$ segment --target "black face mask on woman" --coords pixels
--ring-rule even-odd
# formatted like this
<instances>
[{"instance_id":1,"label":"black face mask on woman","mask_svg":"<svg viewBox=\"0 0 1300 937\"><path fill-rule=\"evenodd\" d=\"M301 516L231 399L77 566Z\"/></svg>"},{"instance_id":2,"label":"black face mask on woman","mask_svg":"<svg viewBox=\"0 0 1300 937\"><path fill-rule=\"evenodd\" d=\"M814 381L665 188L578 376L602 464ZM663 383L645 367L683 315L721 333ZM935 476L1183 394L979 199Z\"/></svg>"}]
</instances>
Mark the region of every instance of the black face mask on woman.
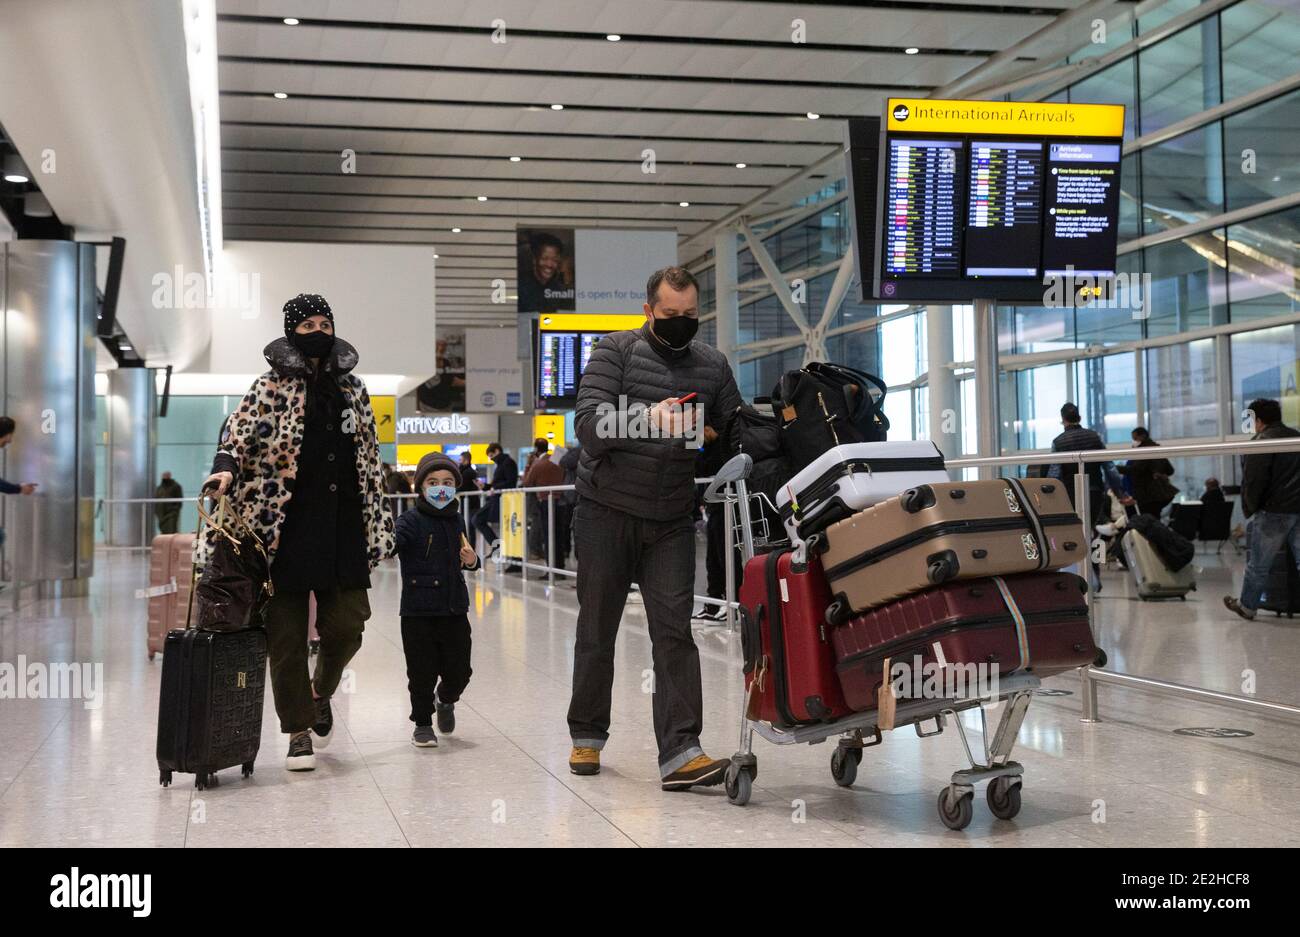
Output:
<instances>
[{"instance_id":1,"label":"black face mask on woman","mask_svg":"<svg viewBox=\"0 0 1300 937\"><path fill-rule=\"evenodd\" d=\"M667 318L654 318L653 323L653 331L657 338L672 349L681 349L686 347L697 333L699 323L697 318L688 316L676 316Z\"/></svg>"},{"instance_id":2,"label":"black face mask on woman","mask_svg":"<svg viewBox=\"0 0 1300 937\"><path fill-rule=\"evenodd\" d=\"M291 344L305 356L310 359L320 359L326 357L333 348L335 337L331 334L320 331L315 331L307 333L292 333L289 337Z\"/></svg>"}]
</instances>

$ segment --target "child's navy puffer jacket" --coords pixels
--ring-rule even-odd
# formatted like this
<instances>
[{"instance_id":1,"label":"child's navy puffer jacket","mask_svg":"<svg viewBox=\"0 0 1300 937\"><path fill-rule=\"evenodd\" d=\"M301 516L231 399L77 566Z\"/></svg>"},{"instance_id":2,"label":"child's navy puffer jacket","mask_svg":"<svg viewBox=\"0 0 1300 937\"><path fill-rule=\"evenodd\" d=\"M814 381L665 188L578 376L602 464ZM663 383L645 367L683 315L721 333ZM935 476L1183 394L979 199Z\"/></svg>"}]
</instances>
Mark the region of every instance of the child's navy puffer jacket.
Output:
<instances>
[{"instance_id":1,"label":"child's navy puffer jacket","mask_svg":"<svg viewBox=\"0 0 1300 937\"><path fill-rule=\"evenodd\" d=\"M396 524L396 552L399 557L402 580L400 616L441 616L465 614L469 608L467 587L464 582L459 554L464 526L456 502L440 511L420 498L414 510L407 510L398 517ZM477 569L479 564L476 559L474 566L464 568Z\"/></svg>"}]
</instances>

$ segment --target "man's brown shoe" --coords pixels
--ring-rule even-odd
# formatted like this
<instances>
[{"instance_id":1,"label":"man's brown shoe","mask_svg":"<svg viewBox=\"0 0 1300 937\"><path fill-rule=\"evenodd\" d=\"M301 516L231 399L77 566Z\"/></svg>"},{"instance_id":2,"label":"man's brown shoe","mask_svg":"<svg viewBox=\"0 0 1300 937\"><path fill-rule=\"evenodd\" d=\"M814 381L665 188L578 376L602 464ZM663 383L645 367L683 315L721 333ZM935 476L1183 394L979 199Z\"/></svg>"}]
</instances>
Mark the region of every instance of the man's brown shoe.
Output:
<instances>
[{"instance_id":1,"label":"man's brown shoe","mask_svg":"<svg viewBox=\"0 0 1300 937\"><path fill-rule=\"evenodd\" d=\"M577 775L597 775L600 771L600 751L591 747L572 747L569 763L571 773Z\"/></svg>"},{"instance_id":2,"label":"man's brown shoe","mask_svg":"<svg viewBox=\"0 0 1300 937\"><path fill-rule=\"evenodd\" d=\"M726 769L729 763L727 759L715 760L701 754L661 780L662 790L669 791L683 791L695 786L713 786L723 782Z\"/></svg>"}]
</instances>

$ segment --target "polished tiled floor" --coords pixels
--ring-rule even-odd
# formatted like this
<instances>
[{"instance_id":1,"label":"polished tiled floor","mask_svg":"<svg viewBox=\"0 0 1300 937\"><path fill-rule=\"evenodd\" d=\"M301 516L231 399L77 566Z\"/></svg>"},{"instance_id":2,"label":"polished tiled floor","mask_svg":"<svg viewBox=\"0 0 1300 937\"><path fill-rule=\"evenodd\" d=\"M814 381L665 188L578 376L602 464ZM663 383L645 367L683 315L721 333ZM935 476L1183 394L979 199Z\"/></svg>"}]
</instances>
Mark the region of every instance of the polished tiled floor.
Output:
<instances>
[{"instance_id":1,"label":"polished tiled floor","mask_svg":"<svg viewBox=\"0 0 1300 937\"><path fill-rule=\"evenodd\" d=\"M612 734L600 777L570 776L565 722L575 613L574 591L485 572L476 582L474 678L458 712L459 730L433 751L410 747L393 568L377 573L365 645L353 664L353 691L336 698L338 732L313 773L288 774L269 696L257 773L247 781L228 769L216 788L196 793L186 775L168 789L159 788L153 751L160 662L147 662L144 646L145 601L134 596L148 572L144 557L101 553L89 598L37 601L0 609L0 660L103 662L106 687L102 708L89 710L76 700L0 700L0 845L248 846L253 845L897 846L1300 845L1300 725L1103 686L1100 725L1080 724L1077 676L1056 677L1044 685L1071 694L1035 698L1015 753L1026 769L1022 813L1012 822L994 820L978 796L973 824L961 834L945 830L935 814L935 797L963 756L954 732L924 741L903 730L867 752L854 789L837 789L829 777L830 745L777 747L756 739L760 770L752 802L742 809L728 804L720 788L682 795L659 791L644 674L651 660L641 607L629 605L619 646ZM1113 669L1239 693L1248 679L1262 698L1300 704L1300 618L1242 622L1224 613L1219 597L1241 572L1202 555L1201 590L1185 602L1139 603L1121 573L1107 573L1096 624ZM718 757L735 750L740 701L738 642L720 628L699 629L707 710L704 745ZM1173 729L1192 726L1236 727L1256 733L1245 739L1175 736Z\"/></svg>"}]
</instances>

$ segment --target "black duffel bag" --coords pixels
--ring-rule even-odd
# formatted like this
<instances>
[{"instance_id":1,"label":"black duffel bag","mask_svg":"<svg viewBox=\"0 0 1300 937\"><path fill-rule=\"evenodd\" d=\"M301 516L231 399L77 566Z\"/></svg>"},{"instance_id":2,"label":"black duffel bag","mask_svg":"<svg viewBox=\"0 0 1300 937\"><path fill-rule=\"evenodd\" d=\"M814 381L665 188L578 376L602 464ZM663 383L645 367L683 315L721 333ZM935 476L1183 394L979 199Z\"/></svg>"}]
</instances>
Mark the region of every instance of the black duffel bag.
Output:
<instances>
[{"instance_id":1,"label":"black duffel bag","mask_svg":"<svg viewBox=\"0 0 1300 937\"><path fill-rule=\"evenodd\" d=\"M269 560L261 540L231 506L226 496L219 497L214 514L206 512L202 495L199 500L200 528L205 521L212 529L213 544L209 559L192 592L192 599L196 607L196 627L201 630L216 632L234 632L262 626L265 606L272 593Z\"/></svg>"},{"instance_id":2,"label":"black duffel bag","mask_svg":"<svg viewBox=\"0 0 1300 937\"><path fill-rule=\"evenodd\" d=\"M883 411L885 383L873 375L842 365L814 362L801 369L784 373L772 393L773 410L780 424L784 448L794 472L798 472L834 446L886 440L889 423Z\"/></svg>"},{"instance_id":3,"label":"black duffel bag","mask_svg":"<svg viewBox=\"0 0 1300 937\"><path fill-rule=\"evenodd\" d=\"M1172 572L1177 572L1192 562L1195 554L1195 547L1191 542L1172 529L1149 515L1139 514L1127 519L1127 526L1147 539L1166 567Z\"/></svg>"},{"instance_id":4,"label":"black duffel bag","mask_svg":"<svg viewBox=\"0 0 1300 937\"><path fill-rule=\"evenodd\" d=\"M742 403L737 408L728 426L728 452L733 456L742 452L750 455L755 463L780 457L784 454L780 421L773 415L764 413L755 407ZM755 404L767 402L764 398L756 398Z\"/></svg>"}]
</instances>

